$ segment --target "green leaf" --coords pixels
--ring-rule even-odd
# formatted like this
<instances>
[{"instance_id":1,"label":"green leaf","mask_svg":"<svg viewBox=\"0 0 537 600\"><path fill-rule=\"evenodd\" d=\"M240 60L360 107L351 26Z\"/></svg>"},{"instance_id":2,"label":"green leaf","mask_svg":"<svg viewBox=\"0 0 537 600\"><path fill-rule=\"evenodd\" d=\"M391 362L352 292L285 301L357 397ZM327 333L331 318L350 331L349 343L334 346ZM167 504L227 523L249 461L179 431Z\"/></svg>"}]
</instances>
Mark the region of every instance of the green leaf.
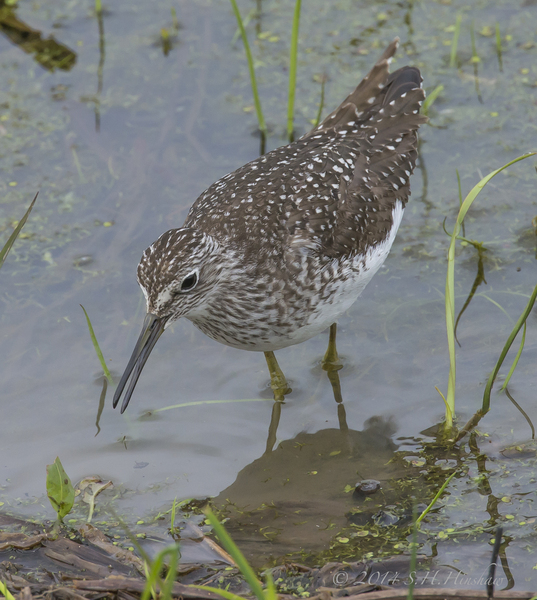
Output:
<instances>
[{"instance_id":1,"label":"green leaf","mask_svg":"<svg viewBox=\"0 0 537 600\"><path fill-rule=\"evenodd\" d=\"M5 260L14 243L26 221L32 209L37 198L39 191L35 196L29 207L23 217L18 224L9 238L7 242L4 246L0 251L0 268L2 267Z\"/></svg>"},{"instance_id":2,"label":"green leaf","mask_svg":"<svg viewBox=\"0 0 537 600\"><path fill-rule=\"evenodd\" d=\"M52 506L58 514L58 518L61 522L65 516L71 511L74 503L75 494L73 486L61 463L58 456L52 465L46 465L47 477L46 484L47 494Z\"/></svg>"},{"instance_id":3,"label":"green leaf","mask_svg":"<svg viewBox=\"0 0 537 600\"><path fill-rule=\"evenodd\" d=\"M110 385L114 384L111 374L107 366L103 355L95 335L93 327L88 314L85 308L81 305L80 305L85 315L91 339L98 358L104 373Z\"/></svg>"}]
</instances>

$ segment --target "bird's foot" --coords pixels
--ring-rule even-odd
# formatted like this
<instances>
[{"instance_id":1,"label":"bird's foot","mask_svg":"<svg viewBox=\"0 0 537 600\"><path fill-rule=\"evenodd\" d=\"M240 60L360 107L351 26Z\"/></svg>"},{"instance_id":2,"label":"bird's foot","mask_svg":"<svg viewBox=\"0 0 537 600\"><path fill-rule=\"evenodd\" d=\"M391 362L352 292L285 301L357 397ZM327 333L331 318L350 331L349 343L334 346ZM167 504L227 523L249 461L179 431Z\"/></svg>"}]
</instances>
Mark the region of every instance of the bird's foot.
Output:
<instances>
[{"instance_id":1,"label":"bird's foot","mask_svg":"<svg viewBox=\"0 0 537 600\"><path fill-rule=\"evenodd\" d=\"M271 379L271 388L274 394L274 400L278 402L284 402L285 396L292 391L288 384L284 374L277 361L273 352L264 352L268 367Z\"/></svg>"}]
</instances>

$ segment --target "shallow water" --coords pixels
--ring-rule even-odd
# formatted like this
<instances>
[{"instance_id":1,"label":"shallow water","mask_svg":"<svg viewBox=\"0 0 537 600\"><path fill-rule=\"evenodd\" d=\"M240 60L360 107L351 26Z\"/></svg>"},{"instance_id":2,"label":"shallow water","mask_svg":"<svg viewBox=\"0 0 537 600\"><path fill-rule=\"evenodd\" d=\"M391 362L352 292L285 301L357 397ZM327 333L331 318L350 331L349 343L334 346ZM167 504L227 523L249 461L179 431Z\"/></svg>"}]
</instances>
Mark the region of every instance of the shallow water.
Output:
<instances>
[{"instance_id":1,"label":"shallow water","mask_svg":"<svg viewBox=\"0 0 537 600\"><path fill-rule=\"evenodd\" d=\"M166 57L160 42L160 29L173 27L169 2L115 2L104 15L101 53L97 19L85 3L55 0L45 3L21 3L15 15L47 38L52 35L77 56L70 69L47 70L6 37L0 37L0 226L4 240L39 188L37 205L0 274L1 421L0 486L3 508L30 515L54 516L44 493L45 468L58 454L73 481L95 473L114 482L120 510L136 520L168 509L173 498L220 496L265 450L272 406L264 357L217 345L184 321L169 329L156 346L124 416L113 410L109 392L98 435L95 425L102 375L79 303L86 307L115 380L119 378L138 334L145 308L134 274L142 251L166 229L181 225L192 202L214 180L259 155L259 144L244 52L240 41L230 43L237 27L228 2L174 2L181 26ZM444 408L435 386L446 392L448 366L443 297L448 238L441 229L445 216L450 230L458 208L457 168L466 194L481 176L535 147L537 107L536 4L506 1L434 3L357 2L343 1L303 6L299 52L296 123L298 134L310 129L320 98L319 75L328 74L325 114L341 100L370 67L384 46L397 35L403 40L395 66L419 65L429 92L441 83L445 88L431 110L431 125L421 128L421 159L412 181L413 194L390 257L354 307L339 321L338 348L346 367L340 372L348 427L359 433L376 417L384 422L391 450L417 454L430 437L419 435L442 419ZM504 553L517 589L527 589L535 579L534 560L526 549L535 542L535 458L506 458L503 448L530 440L530 427L504 394L493 393L492 412L480 423L479 454L465 446L467 472L452 481L437 513L424 525L423 552L438 552L437 562L476 572L488 561L490 533L480 533L483 523L504 525L509 541ZM534 159L528 159L497 176L487 187L466 219L466 237L485 242L485 281L461 319L458 331L457 413L462 424L480 405L485 382L536 281L536 239L531 220L536 216ZM328 336L277 353L294 390L283 406L277 442L337 430L339 421L329 382L320 367ZM259 2L263 16L248 27L250 37L261 34L254 46L261 96L270 130L269 149L285 143L287 60L292 2ZM528 321L526 346L509 388L534 419L536 342L535 310ZM456 272L457 309L462 307L477 273L477 252L470 246L458 250ZM458 70L448 68L452 26L459 11L463 14ZM310 531L293 550L322 555L334 542L330 535L317 540ZM282 542L269 550L261 545L250 554L259 564L292 551L292 544ZM345 495L333 506L321 498L310 517L324 519L352 504ZM359 466L336 482L319 478L318 490L355 483L364 476ZM503 71L499 68L494 36L487 35L498 21L504 38ZM470 37L473 19L479 56L477 93ZM212 402L158 412L139 420L147 410L200 401ZM285 475L292 480L307 466L301 465ZM490 489L477 485L486 475Z\"/></svg>"}]
</instances>

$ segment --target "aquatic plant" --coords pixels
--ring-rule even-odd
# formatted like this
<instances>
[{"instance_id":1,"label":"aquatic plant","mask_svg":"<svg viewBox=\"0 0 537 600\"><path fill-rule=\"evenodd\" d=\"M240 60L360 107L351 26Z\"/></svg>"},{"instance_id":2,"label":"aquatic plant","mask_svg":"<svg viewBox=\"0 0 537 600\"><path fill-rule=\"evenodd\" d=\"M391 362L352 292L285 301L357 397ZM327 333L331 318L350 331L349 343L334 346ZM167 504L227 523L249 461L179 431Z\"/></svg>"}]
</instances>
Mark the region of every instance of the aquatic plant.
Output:
<instances>
[{"instance_id":1,"label":"aquatic plant","mask_svg":"<svg viewBox=\"0 0 537 600\"><path fill-rule=\"evenodd\" d=\"M5 244L0 251L0 268L2 267L8 254L26 222L29 215L33 207L38 196L39 192L37 192L33 200L22 218L17 225Z\"/></svg>"},{"instance_id":2,"label":"aquatic plant","mask_svg":"<svg viewBox=\"0 0 537 600\"><path fill-rule=\"evenodd\" d=\"M237 5L236 0L230 0L239 28L243 42L244 47L248 64L252 92L258 120L259 128L263 138L266 138L267 134L267 128L262 110L258 92L254 66L251 52L243 21L241 17L240 12Z\"/></svg>"},{"instance_id":3,"label":"aquatic plant","mask_svg":"<svg viewBox=\"0 0 537 600\"><path fill-rule=\"evenodd\" d=\"M287 124L287 132L290 143L293 141L293 127L294 111L296 87L297 57L298 39L301 5L301 0L296 0L294 12L292 33L289 66L289 82L288 101Z\"/></svg>"},{"instance_id":4,"label":"aquatic plant","mask_svg":"<svg viewBox=\"0 0 537 600\"><path fill-rule=\"evenodd\" d=\"M84 306L80 305L85 315L91 339L98 358L104 373L111 386L114 382L110 372L107 366L102 352L99 345L89 316Z\"/></svg>"},{"instance_id":5,"label":"aquatic plant","mask_svg":"<svg viewBox=\"0 0 537 600\"><path fill-rule=\"evenodd\" d=\"M490 180L506 168L522 160L535 155L535 151L523 155L490 173L476 184L468 194L461 206L452 233L448 253L448 260L445 293L445 305L446 325L450 366L448 378L448 388L445 400L446 405L445 422L445 433L451 432L455 413L456 358L455 353L455 307L454 290L455 246L466 214L476 198Z\"/></svg>"},{"instance_id":6,"label":"aquatic plant","mask_svg":"<svg viewBox=\"0 0 537 600\"><path fill-rule=\"evenodd\" d=\"M62 522L64 517L70 512L74 504L75 495L73 486L70 479L64 469L58 456L52 465L47 465L46 469L47 473L46 483L47 495L52 506L57 513L58 521Z\"/></svg>"}]
</instances>

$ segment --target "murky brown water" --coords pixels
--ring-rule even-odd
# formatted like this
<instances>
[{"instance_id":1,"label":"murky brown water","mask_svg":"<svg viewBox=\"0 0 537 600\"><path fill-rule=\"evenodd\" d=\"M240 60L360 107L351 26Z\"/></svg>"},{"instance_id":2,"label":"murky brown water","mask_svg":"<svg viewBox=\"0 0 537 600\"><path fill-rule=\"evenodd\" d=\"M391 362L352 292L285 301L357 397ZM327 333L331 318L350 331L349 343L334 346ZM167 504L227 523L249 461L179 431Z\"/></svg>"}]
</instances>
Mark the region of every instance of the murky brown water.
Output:
<instances>
[{"instance_id":1,"label":"murky brown water","mask_svg":"<svg viewBox=\"0 0 537 600\"><path fill-rule=\"evenodd\" d=\"M272 407L264 356L225 348L206 338L185 321L161 338L143 373L128 412L123 417L107 403L96 437L95 421L102 375L79 304L85 305L115 379L120 376L139 331L144 309L134 273L141 253L164 230L181 224L192 201L214 180L257 156L259 146L242 43L230 43L237 28L228 2L175 1L181 27L167 57L160 44L160 28L173 28L169 2L115 2L103 16L104 42L100 50L98 22L86 3L55 0L44 3L21 2L15 15L47 38L52 35L77 57L65 69L47 70L7 36L0 37L0 224L3 241L39 188L38 204L0 274L1 423L0 482L2 509L28 515L53 516L44 493L45 468L58 454L73 480L95 474L114 481L121 512L145 518L169 507L172 499L224 495L240 473L263 460ZM446 391L448 367L443 298L447 238L441 228L445 216L449 230L459 206L455 168L459 168L464 194L485 174L535 146L537 87L536 46L537 6L518 0L432 3L358 2L304 3L299 52L296 125L299 133L308 130L316 114L321 88L315 77L328 73L325 114L357 83L389 40L398 35L403 39L396 66L411 63L420 67L429 91L441 83L445 88L431 111L431 125L421 128L421 160L412 182L413 195L390 257L357 304L340 321L338 347L346 365L341 374L348 427L359 436L373 417L385 421L390 456L398 448L418 455L421 441L405 442L440 421L445 410L434 386ZM535 577L535 560L527 551L535 542L535 458L506 458L503 448L527 442L531 434L525 420L503 394L493 394L492 410L480 426L479 452L464 448L468 473L453 481L436 514L423 527L423 552L438 553L438 562L476 573L488 561L490 533L482 533L483 525L503 524L510 541L503 554L518 588L525 589ZM457 410L463 423L480 405L484 384L536 281L536 240L531 221L536 215L534 159L528 159L495 178L467 216L466 237L486 242L485 281L459 323ZM283 442L304 436L323 437L340 426L330 385L319 365L328 339L321 337L277 353L293 388L283 410L276 439ZM247 29L254 45L262 101L271 131L269 149L285 143L287 63L292 2L259 0L263 15ZM336 478L330 468L312 489L299 483L304 472L318 469L300 461L285 475L294 482L286 502L306 503L311 519L332 520L341 528L351 503L342 488L368 476L383 479L383 462L363 475L357 465ZM536 337L535 311L528 323L526 346L509 390L534 419ZM294 547L291 533L268 551L252 542L254 559L278 560L279 553L324 552L334 543L330 529L317 538L305 525ZM477 252L469 246L458 253L456 272L457 307L462 307L477 272ZM463 16L459 50L460 70L448 68L452 26L459 11ZM199 401L221 402L174 409L137 419L146 410ZM503 72L499 67L493 35L497 21L504 39ZM470 35L472 20L476 31L479 88L476 92ZM238 485L237 498L259 504L264 494ZM319 493L333 486L335 501ZM253 4L241 3L245 15Z\"/></svg>"}]
</instances>

